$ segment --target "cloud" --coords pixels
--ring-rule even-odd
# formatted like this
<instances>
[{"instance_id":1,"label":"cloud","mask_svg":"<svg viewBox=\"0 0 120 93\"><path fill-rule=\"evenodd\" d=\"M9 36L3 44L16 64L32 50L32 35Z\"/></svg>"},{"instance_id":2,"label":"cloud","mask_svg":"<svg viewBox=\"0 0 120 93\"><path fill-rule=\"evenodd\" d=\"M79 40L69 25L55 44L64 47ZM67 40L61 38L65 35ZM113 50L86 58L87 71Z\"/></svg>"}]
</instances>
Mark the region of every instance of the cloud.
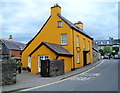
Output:
<instances>
[{"instance_id":1,"label":"cloud","mask_svg":"<svg viewBox=\"0 0 120 93\"><path fill-rule=\"evenodd\" d=\"M39 30L43 25L49 16L50 14L50 7L57 3L62 7L62 15L74 23L80 20L81 21L84 23L85 31L87 33L94 38L97 39L106 39L110 36L117 38L118 36L118 21L117 13L118 14L117 0L113 2L113 1L111 0L112 2L101 2L98 0L100 2L93 2L95 0L89 0L92 2L89 2L78 0L70 0L72 1L66 0L49 0L51 1L45 0L29 0L29 2L26 0L11 0L11 2L7 0L3 1L5 2L2 2L2 14L0 14L0 18L2 26L0 26L0 28L2 32L2 38L4 38L8 37L9 34L12 34L14 39L18 41L25 42L27 42L26 43L36 35Z\"/></svg>"}]
</instances>

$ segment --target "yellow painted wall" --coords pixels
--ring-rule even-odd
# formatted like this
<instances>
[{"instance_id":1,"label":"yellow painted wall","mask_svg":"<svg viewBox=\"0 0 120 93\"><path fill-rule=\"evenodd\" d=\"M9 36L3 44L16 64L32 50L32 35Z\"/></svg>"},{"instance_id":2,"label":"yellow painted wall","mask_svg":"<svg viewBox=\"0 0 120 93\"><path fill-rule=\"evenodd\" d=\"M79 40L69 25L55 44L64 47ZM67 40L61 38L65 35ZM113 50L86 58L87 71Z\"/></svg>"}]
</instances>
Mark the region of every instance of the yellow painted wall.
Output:
<instances>
[{"instance_id":1,"label":"yellow painted wall","mask_svg":"<svg viewBox=\"0 0 120 93\"><path fill-rule=\"evenodd\" d=\"M85 36L76 31L74 31L74 42L75 40L74 45L74 56L75 68L81 67L85 64L83 64L84 62L83 55L83 51L86 50L90 50L89 55L90 53L90 63L93 63L92 54L92 40ZM80 53L80 63L77 63L76 60L76 55L78 50L76 46L76 36L79 36L79 42L80 40L79 44L80 48L79 47ZM83 43L84 45L83 40L84 39L85 39L86 49L83 49ZM88 49L88 40L90 43L90 49ZM88 61L88 57L86 57L87 59ZM87 63L88 63L88 62L87 61Z\"/></svg>"},{"instance_id":2,"label":"yellow painted wall","mask_svg":"<svg viewBox=\"0 0 120 93\"><path fill-rule=\"evenodd\" d=\"M51 16L51 17L42 30L36 37L29 45L22 53L22 59L23 67L27 67L28 65L28 57L31 52L42 42L44 41L45 42L53 43L57 44L61 44L61 34L66 33L68 33L68 45L64 46L62 47L64 47L72 53L72 42L71 38L72 40L71 35L72 37L71 32L71 30L69 26L56 15L55 17L55 14ZM58 21L62 21L63 26L60 28L58 28Z\"/></svg>"},{"instance_id":3,"label":"yellow painted wall","mask_svg":"<svg viewBox=\"0 0 120 93\"><path fill-rule=\"evenodd\" d=\"M52 60L56 59L56 57L57 55L44 45L42 45L38 50L33 53L35 54L32 54L31 59L32 62L31 65L32 70L31 68L31 73L38 73L38 56L43 55L49 55L50 56L50 60ZM58 59L64 59L64 71L67 72L71 71L71 66L72 62L71 58L72 59L71 57L59 56Z\"/></svg>"},{"instance_id":4,"label":"yellow painted wall","mask_svg":"<svg viewBox=\"0 0 120 93\"><path fill-rule=\"evenodd\" d=\"M52 8L51 15L52 13L51 17L41 31L36 37L27 47L22 53L22 59L23 67L27 67L28 65L28 57L31 52L42 42L44 41L45 42L53 43L57 44L61 44L61 34L67 33L67 35L68 45L63 45L62 47L66 48L69 51L74 54L74 57L71 58L61 57L67 60L68 60L70 61L65 61L66 64L70 64L67 66L65 66L66 68L65 72L69 71L70 68L74 68L73 61L75 65L75 68L82 67L83 65L83 38L85 38L86 46L86 51L88 46L87 42L89 41L90 43L90 47L91 63L93 62L92 55L92 40L76 31L72 30L64 21L57 16L57 12L60 13L61 13L61 11L59 7L55 8ZM35 54L33 54L31 59L32 69L35 69L31 71L33 72L31 73L36 73L38 70L37 62L38 60L37 58L38 54L36 50ZM76 61L76 55L77 51L76 46L76 35L78 35L80 40L79 39L80 43L80 64L77 64ZM55 55L53 54L49 51L47 49L44 50L40 50L43 52L39 52L41 51L39 50L38 49L39 53L44 54L46 50L46 54L48 51L48 55L49 53L50 52L51 56L49 57L53 59ZM62 21L62 27L58 28L58 21ZM73 38L74 37L74 47L73 45ZM74 36L73 36L73 32L74 32ZM70 63L67 62L71 61L70 62ZM36 67L37 65L37 69ZM74 51L73 49L74 48Z\"/></svg>"},{"instance_id":5,"label":"yellow painted wall","mask_svg":"<svg viewBox=\"0 0 120 93\"><path fill-rule=\"evenodd\" d=\"M57 58L60 59L64 59L64 72L67 73L65 72L70 72L72 67L72 57L61 56Z\"/></svg>"},{"instance_id":6,"label":"yellow painted wall","mask_svg":"<svg viewBox=\"0 0 120 93\"><path fill-rule=\"evenodd\" d=\"M38 56L43 55L49 55L50 56L50 60L52 60L56 58L55 52L54 54L50 49L49 50L46 46L42 45L39 49L32 54L31 59L31 69L32 67L31 72L34 73L38 73Z\"/></svg>"}]
</instances>

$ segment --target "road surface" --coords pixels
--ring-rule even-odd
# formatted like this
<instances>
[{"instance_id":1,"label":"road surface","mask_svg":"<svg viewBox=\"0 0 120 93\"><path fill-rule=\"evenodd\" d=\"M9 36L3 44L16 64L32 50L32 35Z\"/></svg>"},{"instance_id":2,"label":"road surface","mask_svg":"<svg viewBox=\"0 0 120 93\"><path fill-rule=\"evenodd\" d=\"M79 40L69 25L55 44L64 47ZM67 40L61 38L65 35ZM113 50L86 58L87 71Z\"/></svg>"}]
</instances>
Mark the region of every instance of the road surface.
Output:
<instances>
[{"instance_id":1,"label":"road surface","mask_svg":"<svg viewBox=\"0 0 120 93\"><path fill-rule=\"evenodd\" d=\"M92 69L91 69L88 71L84 73L82 73L78 75L68 78L64 80L53 83L46 85L40 86L33 88L31 88L23 91L118 91L118 60L112 60L114 59L107 60L109 59L104 59L106 60L103 60L101 64Z\"/></svg>"}]
</instances>

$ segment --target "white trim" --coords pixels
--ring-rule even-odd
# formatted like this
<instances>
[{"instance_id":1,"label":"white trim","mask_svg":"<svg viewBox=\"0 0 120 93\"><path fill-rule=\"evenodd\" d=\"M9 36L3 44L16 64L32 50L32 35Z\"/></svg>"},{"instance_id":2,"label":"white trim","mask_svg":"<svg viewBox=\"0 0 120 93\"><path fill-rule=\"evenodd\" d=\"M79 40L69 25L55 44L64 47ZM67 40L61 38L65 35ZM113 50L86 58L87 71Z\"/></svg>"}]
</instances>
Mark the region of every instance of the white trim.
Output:
<instances>
[{"instance_id":1,"label":"white trim","mask_svg":"<svg viewBox=\"0 0 120 93\"><path fill-rule=\"evenodd\" d=\"M31 68L31 58L32 57L28 56L28 67Z\"/></svg>"}]
</instances>

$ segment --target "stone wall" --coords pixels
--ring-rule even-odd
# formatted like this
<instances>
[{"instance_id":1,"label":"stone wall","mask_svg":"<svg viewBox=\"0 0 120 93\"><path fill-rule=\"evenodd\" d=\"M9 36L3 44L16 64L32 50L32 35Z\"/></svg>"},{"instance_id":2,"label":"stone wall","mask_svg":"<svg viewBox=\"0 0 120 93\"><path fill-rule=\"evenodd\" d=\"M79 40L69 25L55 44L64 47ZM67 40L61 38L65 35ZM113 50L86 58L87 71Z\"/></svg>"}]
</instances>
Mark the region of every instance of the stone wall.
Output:
<instances>
[{"instance_id":1,"label":"stone wall","mask_svg":"<svg viewBox=\"0 0 120 93\"><path fill-rule=\"evenodd\" d=\"M93 62L95 62L101 59L101 54L93 49Z\"/></svg>"},{"instance_id":2,"label":"stone wall","mask_svg":"<svg viewBox=\"0 0 120 93\"><path fill-rule=\"evenodd\" d=\"M41 60L41 76L46 77L51 77L58 76L64 74L64 60L62 59L58 60Z\"/></svg>"},{"instance_id":3,"label":"stone wall","mask_svg":"<svg viewBox=\"0 0 120 93\"><path fill-rule=\"evenodd\" d=\"M50 67L49 76L58 76L64 74L64 60L62 59L60 60L50 60Z\"/></svg>"},{"instance_id":4,"label":"stone wall","mask_svg":"<svg viewBox=\"0 0 120 93\"><path fill-rule=\"evenodd\" d=\"M1 67L0 65L0 73L2 77L2 79L0 79L1 81L0 80L1 84L2 85L4 86L5 85L10 85L16 83L16 62L13 61L15 60L9 59L3 59L0 63Z\"/></svg>"}]
</instances>

